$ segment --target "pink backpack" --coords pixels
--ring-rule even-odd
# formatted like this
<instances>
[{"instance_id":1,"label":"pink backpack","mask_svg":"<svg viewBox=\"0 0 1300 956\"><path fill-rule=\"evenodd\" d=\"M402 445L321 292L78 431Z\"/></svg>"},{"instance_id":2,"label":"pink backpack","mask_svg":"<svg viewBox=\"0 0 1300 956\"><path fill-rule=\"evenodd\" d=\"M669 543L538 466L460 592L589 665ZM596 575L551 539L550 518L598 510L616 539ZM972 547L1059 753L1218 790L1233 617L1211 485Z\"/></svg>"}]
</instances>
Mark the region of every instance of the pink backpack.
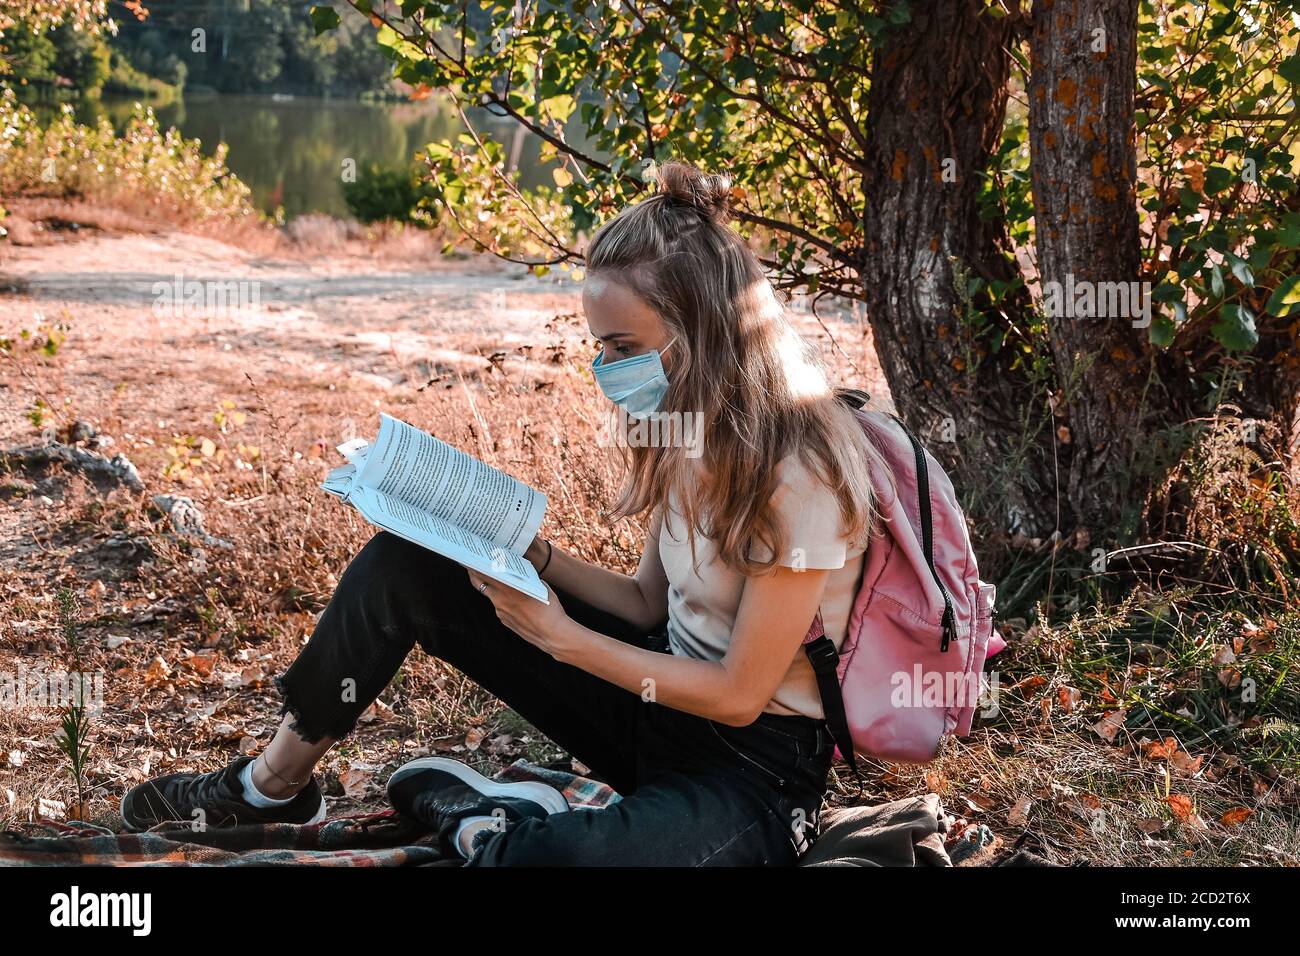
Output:
<instances>
[{"instance_id":1,"label":"pink backpack","mask_svg":"<svg viewBox=\"0 0 1300 956\"><path fill-rule=\"evenodd\" d=\"M862 392L841 389L839 396L851 406L863 429L891 467L893 484L884 475L875 483L880 516L866 551L862 579L850 613L845 639L838 653L823 629L820 610L804 640L804 649L815 671L828 724L839 753L856 770L855 754L900 762L925 762L934 758L945 735L967 736L981 691L982 670L987 655L1001 648L1000 640L991 648L995 587L980 580L965 521L948 476L899 419L864 409L868 397Z\"/></svg>"}]
</instances>

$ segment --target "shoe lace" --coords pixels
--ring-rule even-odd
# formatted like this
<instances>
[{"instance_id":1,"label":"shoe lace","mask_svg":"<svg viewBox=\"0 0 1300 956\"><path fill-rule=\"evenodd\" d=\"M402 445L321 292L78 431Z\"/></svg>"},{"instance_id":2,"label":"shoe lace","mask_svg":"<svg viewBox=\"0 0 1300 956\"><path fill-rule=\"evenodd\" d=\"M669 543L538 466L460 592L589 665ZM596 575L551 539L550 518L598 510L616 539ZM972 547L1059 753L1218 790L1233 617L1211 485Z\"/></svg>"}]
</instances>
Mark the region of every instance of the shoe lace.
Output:
<instances>
[{"instance_id":1,"label":"shoe lace","mask_svg":"<svg viewBox=\"0 0 1300 956\"><path fill-rule=\"evenodd\" d=\"M181 809L187 810L185 817L194 809L210 807L227 802L236 795L226 778L234 771L232 766L192 778L171 781L164 789L162 796L172 813L181 816Z\"/></svg>"}]
</instances>

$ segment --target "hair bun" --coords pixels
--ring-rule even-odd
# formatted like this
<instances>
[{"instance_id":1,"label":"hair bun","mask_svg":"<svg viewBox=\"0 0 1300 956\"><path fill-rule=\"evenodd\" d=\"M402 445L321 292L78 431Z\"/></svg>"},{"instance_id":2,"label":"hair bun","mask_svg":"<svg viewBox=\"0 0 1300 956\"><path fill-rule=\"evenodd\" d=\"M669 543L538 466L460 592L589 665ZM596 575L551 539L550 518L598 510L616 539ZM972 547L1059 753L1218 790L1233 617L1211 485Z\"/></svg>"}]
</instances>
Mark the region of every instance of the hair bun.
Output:
<instances>
[{"instance_id":1,"label":"hair bun","mask_svg":"<svg viewBox=\"0 0 1300 956\"><path fill-rule=\"evenodd\" d=\"M726 223L731 217L730 203L732 188L732 178L725 173L709 174L686 162L672 160L658 168L657 177L659 192L674 200L691 205L716 223Z\"/></svg>"}]
</instances>

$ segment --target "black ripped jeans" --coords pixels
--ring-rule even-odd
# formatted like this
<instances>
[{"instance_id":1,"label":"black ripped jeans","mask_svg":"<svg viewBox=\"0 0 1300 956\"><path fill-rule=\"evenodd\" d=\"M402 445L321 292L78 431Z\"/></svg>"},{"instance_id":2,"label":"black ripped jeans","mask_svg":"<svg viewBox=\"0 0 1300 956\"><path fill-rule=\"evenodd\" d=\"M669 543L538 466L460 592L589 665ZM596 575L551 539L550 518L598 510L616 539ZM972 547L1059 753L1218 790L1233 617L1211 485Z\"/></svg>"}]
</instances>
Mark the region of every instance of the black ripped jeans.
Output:
<instances>
[{"instance_id":1,"label":"black ripped jeans","mask_svg":"<svg viewBox=\"0 0 1300 956\"><path fill-rule=\"evenodd\" d=\"M472 586L462 566L382 531L351 561L306 647L277 682L298 733L309 741L347 736L362 713L391 680L415 644L455 667L505 702L610 784L623 798L610 806L519 822L490 835L470 862L475 865L792 865L814 832L834 748L824 720L768 714L739 729L659 705L553 658L500 623L489 599ZM562 593L557 595L569 615L591 629L642 647L667 652L666 636L641 634L624 621Z\"/></svg>"}]
</instances>

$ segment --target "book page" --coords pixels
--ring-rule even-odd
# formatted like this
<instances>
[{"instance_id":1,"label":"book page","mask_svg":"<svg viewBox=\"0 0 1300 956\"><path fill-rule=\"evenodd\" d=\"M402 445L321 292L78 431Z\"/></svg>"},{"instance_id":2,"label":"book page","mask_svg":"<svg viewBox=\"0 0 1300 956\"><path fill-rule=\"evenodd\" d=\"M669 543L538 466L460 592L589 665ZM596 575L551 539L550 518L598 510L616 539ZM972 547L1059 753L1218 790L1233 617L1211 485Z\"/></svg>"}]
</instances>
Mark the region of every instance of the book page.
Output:
<instances>
[{"instance_id":1,"label":"book page","mask_svg":"<svg viewBox=\"0 0 1300 956\"><path fill-rule=\"evenodd\" d=\"M333 495L346 501L349 492L355 479L355 467L351 463L334 468L330 471L321 486L325 490Z\"/></svg>"},{"instance_id":2,"label":"book page","mask_svg":"<svg viewBox=\"0 0 1300 956\"><path fill-rule=\"evenodd\" d=\"M419 510L402 500L364 486L356 486L349 497L349 502L369 521L377 526L549 604L546 587L537 574L532 564L513 552L468 532L446 520Z\"/></svg>"},{"instance_id":3,"label":"book page","mask_svg":"<svg viewBox=\"0 0 1300 956\"><path fill-rule=\"evenodd\" d=\"M383 414L379 434L373 445L366 451L355 486L370 488L430 516L449 522L463 531L521 556L539 530L547 504L545 495L501 471L408 424Z\"/></svg>"}]
</instances>

